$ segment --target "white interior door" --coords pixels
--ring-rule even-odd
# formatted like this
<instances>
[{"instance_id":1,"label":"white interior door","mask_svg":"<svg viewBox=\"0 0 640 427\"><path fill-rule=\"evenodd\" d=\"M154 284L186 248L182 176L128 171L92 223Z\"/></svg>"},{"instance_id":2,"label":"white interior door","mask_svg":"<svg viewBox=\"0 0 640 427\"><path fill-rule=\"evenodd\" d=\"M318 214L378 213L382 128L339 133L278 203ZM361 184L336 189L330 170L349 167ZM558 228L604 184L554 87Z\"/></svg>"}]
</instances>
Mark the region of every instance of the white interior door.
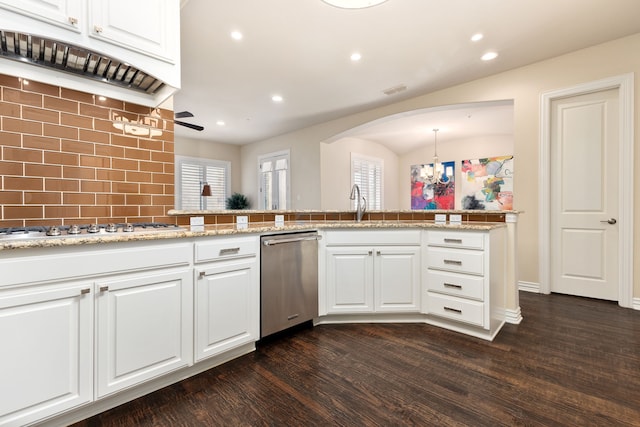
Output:
<instances>
[{"instance_id":1,"label":"white interior door","mask_svg":"<svg viewBox=\"0 0 640 427\"><path fill-rule=\"evenodd\" d=\"M550 222L551 279L550 290L554 292L610 300L618 300L618 272L619 260L618 247L619 231L617 222L619 214L619 132L618 89L609 89L596 92L553 100L551 104L551 168L551 208Z\"/></svg>"}]
</instances>

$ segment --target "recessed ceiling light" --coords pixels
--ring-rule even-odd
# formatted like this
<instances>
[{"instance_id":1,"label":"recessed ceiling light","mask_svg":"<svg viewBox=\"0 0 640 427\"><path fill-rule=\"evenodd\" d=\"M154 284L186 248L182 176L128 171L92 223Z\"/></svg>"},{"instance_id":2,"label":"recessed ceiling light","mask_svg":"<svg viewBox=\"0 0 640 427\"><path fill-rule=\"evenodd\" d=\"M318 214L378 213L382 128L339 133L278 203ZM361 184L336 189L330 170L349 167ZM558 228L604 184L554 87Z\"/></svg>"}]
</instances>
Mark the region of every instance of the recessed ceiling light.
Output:
<instances>
[{"instance_id":1,"label":"recessed ceiling light","mask_svg":"<svg viewBox=\"0 0 640 427\"><path fill-rule=\"evenodd\" d=\"M231 36L234 40L238 40L238 41L243 39L243 34L239 31L233 31L231 32Z\"/></svg>"},{"instance_id":2,"label":"recessed ceiling light","mask_svg":"<svg viewBox=\"0 0 640 427\"><path fill-rule=\"evenodd\" d=\"M219 120L215 123L219 126L225 126L225 122L221 120Z\"/></svg>"},{"instance_id":3,"label":"recessed ceiling light","mask_svg":"<svg viewBox=\"0 0 640 427\"><path fill-rule=\"evenodd\" d=\"M471 37L471 41L476 42L480 40L484 37L482 33L476 33Z\"/></svg>"},{"instance_id":4,"label":"recessed ceiling light","mask_svg":"<svg viewBox=\"0 0 640 427\"><path fill-rule=\"evenodd\" d=\"M360 53L356 52L354 52L350 57L351 60L355 62L359 61L362 57L362 55Z\"/></svg>"},{"instance_id":5,"label":"recessed ceiling light","mask_svg":"<svg viewBox=\"0 0 640 427\"><path fill-rule=\"evenodd\" d=\"M281 102L283 101L283 97L280 95L273 95L272 97L272 101L275 102Z\"/></svg>"},{"instance_id":6,"label":"recessed ceiling light","mask_svg":"<svg viewBox=\"0 0 640 427\"><path fill-rule=\"evenodd\" d=\"M358 9L370 7L378 5L388 0L321 0L328 4L339 8L350 9Z\"/></svg>"},{"instance_id":7,"label":"recessed ceiling light","mask_svg":"<svg viewBox=\"0 0 640 427\"><path fill-rule=\"evenodd\" d=\"M480 58L484 61L488 61L497 58L498 54L495 52L487 52Z\"/></svg>"}]
</instances>

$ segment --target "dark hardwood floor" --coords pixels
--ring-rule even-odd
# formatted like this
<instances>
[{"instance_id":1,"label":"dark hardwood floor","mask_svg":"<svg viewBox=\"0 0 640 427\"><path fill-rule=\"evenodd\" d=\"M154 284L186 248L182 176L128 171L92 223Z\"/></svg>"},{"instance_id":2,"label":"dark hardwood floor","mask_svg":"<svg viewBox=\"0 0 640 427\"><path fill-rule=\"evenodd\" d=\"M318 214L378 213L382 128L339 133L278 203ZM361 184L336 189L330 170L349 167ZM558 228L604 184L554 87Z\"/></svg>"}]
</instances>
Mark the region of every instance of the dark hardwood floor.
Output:
<instances>
[{"instance_id":1,"label":"dark hardwood floor","mask_svg":"<svg viewBox=\"0 0 640 427\"><path fill-rule=\"evenodd\" d=\"M541 295L521 292L520 299L524 320L520 325L506 325L492 343L422 324L376 324L326 325L308 329L261 344L255 352L74 425L78 427L123 426L502 426L640 426L640 312L621 308L615 303L561 295Z\"/></svg>"}]
</instances>

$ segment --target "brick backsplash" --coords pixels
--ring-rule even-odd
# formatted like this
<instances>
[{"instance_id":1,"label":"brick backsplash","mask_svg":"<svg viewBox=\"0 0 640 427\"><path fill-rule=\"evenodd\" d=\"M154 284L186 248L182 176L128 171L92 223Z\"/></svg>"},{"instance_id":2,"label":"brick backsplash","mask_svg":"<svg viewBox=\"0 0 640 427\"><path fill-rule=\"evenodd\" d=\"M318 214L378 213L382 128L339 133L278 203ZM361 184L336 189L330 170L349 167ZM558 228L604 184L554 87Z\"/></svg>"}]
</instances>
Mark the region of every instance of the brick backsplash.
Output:
<instances>
[{"instance_id":1,"label":"brick backsplash","mask_svg":"<svg viewBox=\"0 0 640 427\"><path fill-rule=\"evenodd\" d=\"M101 100L95 95L0 74L0 227L15 226L120 222L175 222L175 218L165 214L174 207L174 153L173 112L169 110L158 110L160 117L154 125L163 132L161 136L143 137L127 134L114 127L114 117L123 117L137 121L150 116L155 109L112 99Z\"/></svg>"}]
</instances>

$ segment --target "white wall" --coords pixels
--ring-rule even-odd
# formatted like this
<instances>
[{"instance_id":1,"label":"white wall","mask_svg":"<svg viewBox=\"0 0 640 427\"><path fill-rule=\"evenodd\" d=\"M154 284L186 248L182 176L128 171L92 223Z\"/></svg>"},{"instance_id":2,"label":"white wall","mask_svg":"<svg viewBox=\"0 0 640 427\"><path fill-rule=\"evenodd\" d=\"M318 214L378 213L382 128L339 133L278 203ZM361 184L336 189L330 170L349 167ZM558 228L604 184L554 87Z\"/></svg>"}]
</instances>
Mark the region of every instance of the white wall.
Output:
<instances>
[{"instance_id":1,"label":"white wall","mask_svg":"<svg viewBox=\"0 0 640 427\"><path fill-rule=\"evenodd\" d=\"M383 209L395 210L399 208L398 189L398 156L383 145L370 141L353 138L344 138L331 143L322 143L320 148L321 164L321 199L320 208L324 210L351 210L349 197L351 189L351 154L354 153L366 156L382 159L384 176L383 187L384 192L383 199Z\"/></svg>"},{"instance_id":2,"label":"white wall","mask_svg":"<svg viewBox=\"0 0 640 427\"><path fill-rule=\"evenodd\" d=\"M242 191L248 198L253 206L258 206L258 156L288 149L290 150L291 202L292 206L287 209L301 210L308 209L319 209L320 194L318 190L320 186L320 145L319 141L302 137L292 133L257 143L241 146L242 168Z\"/></svg>"}]
</instances>

